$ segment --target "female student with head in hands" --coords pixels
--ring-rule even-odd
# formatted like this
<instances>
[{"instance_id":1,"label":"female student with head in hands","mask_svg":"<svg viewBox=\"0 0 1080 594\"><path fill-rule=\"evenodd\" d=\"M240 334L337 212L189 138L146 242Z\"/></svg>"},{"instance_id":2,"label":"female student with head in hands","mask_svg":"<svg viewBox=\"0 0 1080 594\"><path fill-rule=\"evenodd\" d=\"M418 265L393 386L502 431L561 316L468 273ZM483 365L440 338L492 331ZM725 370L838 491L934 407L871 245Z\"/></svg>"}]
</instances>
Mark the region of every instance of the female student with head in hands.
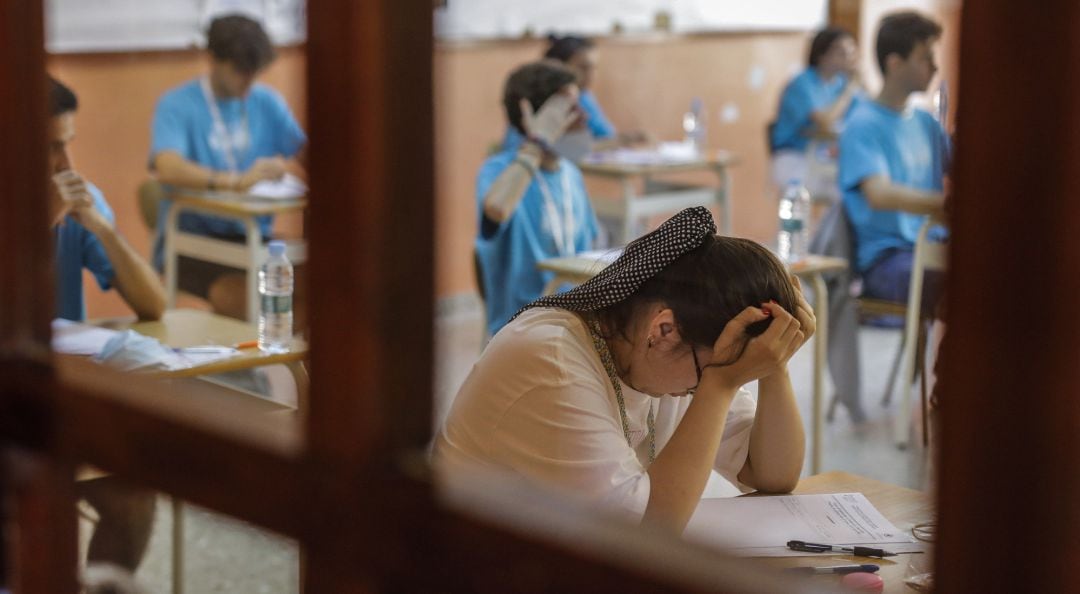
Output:
<instances>
[{"instance_id":1,"label":"female student with head in hands","mask_svg":"<svg viewBox=\"0 0 1080 594\"><path fill-rule=\"evenodd\" d=\"M446 481L465 475L475 466L506 470L543 486L552 487L645 522L681 532L699 501L713 468L742 491L788 492L798 481L804 456L804 433L785 364L815 330L815 318L795 282L775 256L754 241L720 236L707 209L699 207L682 211L653 232L630 244L617 260L591 280L568 292L540 299L527 306L493 338L461 388L434 446L434 467ZM756 379L760 383L757 402L743 386Z\"/></svg>"}]
</instances>

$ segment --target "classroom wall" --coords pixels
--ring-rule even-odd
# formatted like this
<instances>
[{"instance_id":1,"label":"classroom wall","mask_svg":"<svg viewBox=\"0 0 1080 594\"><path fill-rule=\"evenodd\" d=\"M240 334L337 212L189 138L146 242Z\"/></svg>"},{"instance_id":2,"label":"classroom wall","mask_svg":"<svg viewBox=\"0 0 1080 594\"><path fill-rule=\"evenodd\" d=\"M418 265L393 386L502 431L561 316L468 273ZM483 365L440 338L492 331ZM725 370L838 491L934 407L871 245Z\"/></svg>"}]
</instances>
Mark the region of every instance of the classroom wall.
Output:
<instances>
[{"instance_id":1,"label":"classroom wall","mask_svg":"<svg viewBox=\"0 0 1080 594\"><path fill-rule=\"evenodd\" d=\"M140 254L149 256L152 235L139 214L136 198L137 187L146 177L152 113L158 97L167 90L206 71L204 54L197 51L166 52L90 54L64 54L51 56L48 63L50 72L75 90L80 102L76 123L76 138L70 147L76 169L101 188L115 213L118 229ZM284 48L261 80L281 91L302 125L306 119L305 74L304 54L302 48ZM88 315L92 317L130 315L130 311L115 291L102 293L88 273L84 278ZM282 220L282 227L295 227L297 220ZM184 306L197 306L199 301L181 301Z\"/></svg>"}]
</instances>

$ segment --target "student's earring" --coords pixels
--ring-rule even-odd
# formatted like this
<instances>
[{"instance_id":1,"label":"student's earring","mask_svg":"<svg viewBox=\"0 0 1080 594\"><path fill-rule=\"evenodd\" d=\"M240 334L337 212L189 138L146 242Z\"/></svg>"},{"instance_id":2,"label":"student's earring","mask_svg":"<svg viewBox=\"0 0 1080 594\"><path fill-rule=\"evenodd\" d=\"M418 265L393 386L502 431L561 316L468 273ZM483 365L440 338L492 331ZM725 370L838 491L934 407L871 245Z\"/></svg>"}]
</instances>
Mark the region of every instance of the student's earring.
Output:
<instances>
[{"instance_id":1,"label":"student's earring","mask_svg":"<svg viewBox=\"0 0 1080 594\"><path fill-rule=\"evenodd\" d=\"M653 338L650 334L647 338L647 346L648 348L652 348L653 344Z\"/></svg>"}]
</instances>

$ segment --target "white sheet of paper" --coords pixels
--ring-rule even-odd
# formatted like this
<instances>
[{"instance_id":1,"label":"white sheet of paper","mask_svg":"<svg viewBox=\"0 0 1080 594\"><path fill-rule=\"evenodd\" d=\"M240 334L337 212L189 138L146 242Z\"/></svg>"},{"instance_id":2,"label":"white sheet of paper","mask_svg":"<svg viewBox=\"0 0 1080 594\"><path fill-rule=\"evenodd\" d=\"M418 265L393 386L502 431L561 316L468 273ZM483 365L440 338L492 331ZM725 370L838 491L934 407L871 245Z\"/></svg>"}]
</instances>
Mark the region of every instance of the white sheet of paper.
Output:
<instances>
[{"instance_id":1,"label":"white sheet of paper","mask_svg":"<svg viewBox=\"0 0 1080 594\"><path fill-rule=\"evenodd\" d=\"M302 198L307 194L308 189L305 182L292 174L287 173L279 180L264 180L257 183L248 190L248 195L254 198L269 200L282 200Z\"/></svg>"},{"instance_id":2,"label":"white sheet of paper","mask_svg":"<svg viewBox=\"0 0 1080 594\"><path fill-rule=\"evenodd\" d=\"M899 530L890 522L859 492L821 495L800 495L703 499L689 522L685 534L687 539L721 547L736 556L807 556L816 554L789 550L785 545L790 539L832 545L862 545L879 547L894 552L923 552L923 546L907 533Z\"/></svg>"},{"instance_id":3,"label":"white sheet of paper","mask_svg":"<svg viewBox=\"0 0 1080 594\"><path fill-rule=\"evenodd\" d=\"M116 331L85 324L63 319L54 319L52 323L52 347L55 352L64 354L89 356L98 353L109 339L116 335Z\"/></svg>"}]
</instances>

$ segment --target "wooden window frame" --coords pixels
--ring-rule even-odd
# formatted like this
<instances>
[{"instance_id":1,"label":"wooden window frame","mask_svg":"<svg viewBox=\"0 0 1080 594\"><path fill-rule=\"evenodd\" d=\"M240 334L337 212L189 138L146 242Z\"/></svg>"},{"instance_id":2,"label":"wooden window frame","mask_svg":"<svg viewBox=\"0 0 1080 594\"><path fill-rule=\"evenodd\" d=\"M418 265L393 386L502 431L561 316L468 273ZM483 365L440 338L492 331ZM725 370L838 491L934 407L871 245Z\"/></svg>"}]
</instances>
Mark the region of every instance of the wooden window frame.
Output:
<instances>
[{"instance_id":1,"label":"wooden window frame","mask_svg":"<svg viewBox=\"0 0 1080 594\"><path fill-rule=\"evenodd\" d=\"M312 403L304 426L207 414L151 382L84 366L56 366L48 347L52 300L51 255L44 202L26 196L43 196L46 185L44 52L42 0L0 0L0 139L0 218L0 435L4 449L2 481L9 564L17 592L74 592L76 561L73 468L86 462L299 540L304 548L304 591L324 593L378 591L744 591L749 577L731 564L710 561L668 537L638 539L652 564L576 548L450 509L437 498L422 458L430 435L433 341L434 164L431 4L390 0L312 0L309 7L308 76L311 171L310 283L333 291L310 291ZM1039 13L1009 0L969 2L963 16L961 108L949 311L941 472L941 543L937 555L941 591L1065 591L1074 584L1079 491L1076 356L1080 322L1073 313L1080 266L1079 202L1064 199L1011 209L1017 190L1070 198L1076 177L1069 164L1080 162L1080 127L1074 106L1080 93L1080 48L1069 27L1080 15L1073 0L1046 0ZM1033 71L1039 84L999 93L980 92L1001 85L1001 71L1019 80ZM997 464L1018 470L1025 490L1000 488ZM1055 159L1018 157L1015 146L1056 146ZM1014 546L972 549L971 545L1012 537ZM1006 425L993 439L974 441L968 436ZM1035 324L1046 350L1028 348ZM1021 390L1031 394L1019 412L1011 405ZM1018 125L1008 116L1020 110L1031 116ZM1011 284L985 291L1004 275ZM697 573L677 563L690 558Z\"/></svg>"}]
</instances>

